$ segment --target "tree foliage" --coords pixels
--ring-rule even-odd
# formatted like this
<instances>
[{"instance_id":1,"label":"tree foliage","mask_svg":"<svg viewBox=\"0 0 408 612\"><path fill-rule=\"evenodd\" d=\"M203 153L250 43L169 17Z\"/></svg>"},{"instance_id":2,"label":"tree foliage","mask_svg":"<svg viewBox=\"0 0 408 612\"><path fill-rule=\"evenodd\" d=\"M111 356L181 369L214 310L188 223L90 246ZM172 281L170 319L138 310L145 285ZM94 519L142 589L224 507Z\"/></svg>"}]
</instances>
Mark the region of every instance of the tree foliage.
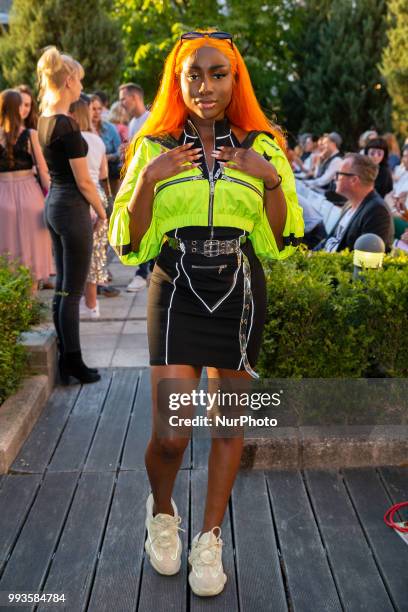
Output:
<instances>
[{"instance_id":1,"label":"tree foliage","mask_svg":"<svg viewBox=\"0 0 408 612\"><path fill-rule=\"evenodd\" d=\"M300 115L303 119L300 129L317 133L335 130L342 134L346 147L355 148L360 133L373 125L380 130L389 129L390 117L390 101L378 66L386 36L386 0L333 0L328 2L323 0L310 0L305 3L301 31L303 42L299 41L297 54L298 78L294 89L295 96L300 102ZM299 51L304 58L299 57Z\"/></svg>"},{"instance_id":2,"label":"tree foliage","mask_svg":"<svg viewBox=\"0 0 408 612\"><path fill-rule=\"evenodd\" d=\"M384 50L381 71L386 80L388 91L392 100L393 109L392 113L393 125L396 132L406 137L408 130L408 4L407 0L389 0L388 9L388 23L389 27L387 32L388 40L388 44Z\"/></svg>"},{"instance_id":3,"label":"tree foliage","mask_svg":"<svg viewBox=\"0 0 408 612\"><path fill-rule=\"evenodd\" d=\"M36 64L43 48L52 44L70 54L84 66L85 72L84 86L88 89L102 88L107 89L116 89L122 70L123 52L120 29L108 13L106 0L69 0L14 0L10 17L9 33L0 39L0 53L2 57L2 70L5 81L11 86L23 82L34 85L36 78Z\"/></svg>"},{"instance_id":4,"label":"tree foliage","mask_svg":"<svg viewBox=\"0 0 408 612\"><path fill-rule=\"evenodd\" d=\"M126 54L125 80L135 80L145 88L147 100L151 101L157 89L165 57L182 32L192 30L213 27L231 32L248 66L255 89L261 103L269 115L277 113L279 122L286 118L280 103L283 91L286 87L288 74L292 69L286 41L286 34L294 12L294 2L278 3L266 0L226 0L222 3L215 0L163 0L116 0L114 14L121 24L125 42Z\"/></svg>"}]
</instances>

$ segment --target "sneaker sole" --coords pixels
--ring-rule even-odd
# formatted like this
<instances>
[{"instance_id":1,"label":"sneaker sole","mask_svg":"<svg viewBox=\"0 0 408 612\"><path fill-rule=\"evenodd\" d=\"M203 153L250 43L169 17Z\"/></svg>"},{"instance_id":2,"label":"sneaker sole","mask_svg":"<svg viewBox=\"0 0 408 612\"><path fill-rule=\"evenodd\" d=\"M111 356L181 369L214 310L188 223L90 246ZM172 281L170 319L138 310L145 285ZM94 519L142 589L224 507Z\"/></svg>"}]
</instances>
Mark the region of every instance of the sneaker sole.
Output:
<instances>
[{"instance_id":1,"label":"sneaker sole","mask_svg":"<svg viewBox=\"0 0 408 612\"><path fill-rule=\"evenodd\" d=\"M145 545L145 550L148 555L150 563L152 566L159 574L164 575L168 575L168 576L177 574L180 570L181 564L181 557L179 561L178 567L176 570L169 572L164 571L157 566L151 553L149 544L148 540L146 540Z\"/></svg>"},{"instance_id":2,"label":"sneaker sole","mask_svg":"<svg viewBox=\"0 0 408 612\"><path fill-rule=\"evenodd\" d=\"M225 586L227 579L226 574L223 574L223 583L219 585L218 589L202 589L192 584L191 573L190 573L188 578L191 589L195 595L204 597L213 596L220 594L223 590Z\"/></svg>"}]
</instances>

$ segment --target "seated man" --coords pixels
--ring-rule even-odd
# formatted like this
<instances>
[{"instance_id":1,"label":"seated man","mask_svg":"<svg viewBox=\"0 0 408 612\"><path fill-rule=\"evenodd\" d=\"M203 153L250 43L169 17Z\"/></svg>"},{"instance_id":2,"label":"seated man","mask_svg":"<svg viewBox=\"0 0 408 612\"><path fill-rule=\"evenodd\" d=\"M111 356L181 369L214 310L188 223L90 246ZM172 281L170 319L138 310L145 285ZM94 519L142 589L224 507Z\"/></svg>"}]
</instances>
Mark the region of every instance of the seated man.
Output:
<instances>
[{"instance_id":1,"label":"seated man","mask_svg":"<svg viewBox=\"0 0 408 612\"><path fill-rule=\"evenodd\" d=\"M315 190L323 193L331 189L333 180L335 179L335 173L339 170L342 160L339 150L342 141L340 135L335 132L333 132L324 136L322 144L322 156L324 160L319 166L317 173L316 178L305 181L307 185Z\"/></svg>"},{"instance_id":2,"label":"seated man","mask_svg":"<svg viewBox=\"0 0 408 612\"><path fill-rule=\"evenodd\" d=\"M355 153L351 153L346 156L336 176L336 192L346 197L348 201L344 208L340 217L327 238L320 242L313 250L319 250L323 249L329 252L341 251L346 248L353 250L355 242L359 236L368 233L374 233L383 239L387 253L391 248L394 233L391 213L384 201L374 189L374 184L379 169L368 157Z\"/></svg>"}]
</instances>

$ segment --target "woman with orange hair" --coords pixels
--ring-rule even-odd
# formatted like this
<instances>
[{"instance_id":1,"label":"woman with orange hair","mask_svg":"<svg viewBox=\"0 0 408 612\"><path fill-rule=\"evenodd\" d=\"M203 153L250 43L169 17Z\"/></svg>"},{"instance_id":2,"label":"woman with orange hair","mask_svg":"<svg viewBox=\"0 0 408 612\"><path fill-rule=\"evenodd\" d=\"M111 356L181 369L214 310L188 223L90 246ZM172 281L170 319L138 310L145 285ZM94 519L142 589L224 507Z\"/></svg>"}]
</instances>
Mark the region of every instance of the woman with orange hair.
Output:
<instances>
[{"instance_id":1,"label":"woman with orange hair","mask_svg":"<svg viewBox=\"0 0 408 612\"><path fill-rule=\"evenodd\" d=\"M158 391L158 384L165 379L178 379L180 389L194 391L204 366L210 379L233 379L233 385L257 376L253 369L258 355L266 312L265 278L258 255L282 260L294 251L303 232L302 213L297 201L293 174L284 152L285 140L280 129L267 120L256 99L244 61L229 33L214 31L184 33L167 59L161 84L149 117L130 146L126 176L116 199L110 223L110 240L124 264L135 265L159 255L151 278L148 302L148 328L153 400L153 431L144 457L152 491L146 503L146 525L148 534L145 547L152 566L160 573L170 575L179 571L181 560L180 517L172 496L173 487L191 431L187 428L180 434L160 431L161 418L168 413L169 405ZM208 462L208 487L202 529L191 542L189 583L194 593L203 596L219 594L223 589L226 579L222 564L221 525L240 462L243 445L242 434L234 437L213 437Z\"/></svg>"}]
</instances>

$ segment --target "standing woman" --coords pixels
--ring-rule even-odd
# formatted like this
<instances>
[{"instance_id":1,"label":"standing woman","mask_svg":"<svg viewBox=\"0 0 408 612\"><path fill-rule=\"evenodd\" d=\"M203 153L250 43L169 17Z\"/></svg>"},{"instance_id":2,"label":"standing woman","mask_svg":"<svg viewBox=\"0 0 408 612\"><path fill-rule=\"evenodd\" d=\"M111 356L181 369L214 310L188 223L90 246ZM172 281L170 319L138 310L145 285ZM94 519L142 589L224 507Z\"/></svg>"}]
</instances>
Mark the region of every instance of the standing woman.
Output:
<instances>
[{"instance_id":1,"label":"standing woman","mask_svg":"<svg viewBox=\"0 0 408 612\"><path fill-rule=\"evenodd\" d=\"M92 95L90 99L90 110L92 125L95 133L99 135L103 141L105 145L108 164L109 179L112 192L115 196L119 187L121 166L120 149L122 143L121 138L115 126L111 123L102 119L103 106L100 98L96 95Z\"/></svg>"},{"instance_id":2,"label":"standing woman","mask_svg":"<svg viewBox=\"0 0 408 612\"><path fill-rule=\"evenodd\" d=\"M39 147L37 132L25 127L21 118L22 98L18 91L9 89L0 93L0 239L0 254L8 253L30 269L33 276L33 293L37 288L38 282L42 279L47 279L53 268L50 238L44 220L44 196L33 172L33 152L38 164L38 171L43 187L49 188L49 175Z\"/></svg>"},{"instance_id":3,"label":"standing woman","mask_svg":"<svg viewBox=\"0 0 408 612\"><path fill-rule=\"evenodd\" d=\"M125 264L136 265L158 256L149 287L148 308L148 333L152 382L153 428L145 459L152 491L146 503L146 525L148 534L145 547L151 563L158 572L167 575L177 573L180 567L181 543L178 532L181 519L172 497L172 490L189 437L159 436L158 427L161 415L168 419L168 406L158 401L158 382L164 378L183 379L183 390L191 383L191 389L205 366L209 378L250 379L258 356L266 313L266 290L263 270L258 255L280 260L292 254L303 232L302 213L297 201L294 177L284 151L285 141L279 128L267 120L256 99L245 63L229 33L212 31L184 33L168 56L159 90L150 115L130 146L129 155L131 159L110 220L110 241ZM216 595L223 590L226 579L222 565L221 525L240 462L243 445L242 437L213 437L208 461L208 485L202 529L191 542L189 584L196 595Z\"/></svg>"},{"instance_id":4,"label":"standing woman","mask_svg":"<svg viewBox=\"0 0 408 612\"><path fill-rule=\"evenodd\" d=\"M106 284L108 280L107 257L107 248L108 244L107 231L108 227L107 222L96 224L97 216L90 211L94 228L92 257L87 279L84 296L80 303L80 318L98 319L100 316L99 303L97 299L97 285ZM108 173L104 141L92 131L88 102L81 98L70 105L70 113L77 123L88 146L87 159L90 175L97 189L105 208L107 207L107 198L100 182L107 179Z\"/></svg>"},{"instance_id":5,"label":"standing woman","mask_svg":"<svg viewBox=\"0 0 408 612\"><path fill-rule=\"evenodd\" d=\"M38 139L38 135L37 131L38 123L38 108L36 100L31 89L28 85L22 84L17 87L18 92L19 91L22 98L22 104L20 113L24 124L31 132L35 129L35 135L37 141ZM35 166L39 164L46 168L46 164L40 145L36 151L34 163ZM40 283L42 289L54 289L55 285L46 278ZM41 182L42 192L46 195L48 187ZM51 274L55 275L55 269L53 263ZM34 168L38 181L38 172L37 167ZM49 240L50 249L51 247L51 241ZM49 186L49 179L46 184Z\"/></svg>"},{"instance_id":6,"label":"standing woman","mask_svg":"<svg viewBox=\"0 0 408 612\"><path fill-rule=\"evenodd\" d=\"M61 381L67 384L71 375L83 383L95 382L101 378L96 370L88 368L82 360L79 333L79 302L84 290L92 253L92 227L89 205L94 209L99 218L98 223L103 223L106 218L106 213L95 185L90 176L86 157L88 149L77 124L69 115L69 106L80 97L82 87L83 67L69 55L63 55L53 46L46 49L37 65L40 89L42 115L38 123L39 140L51 175L51 186L46 201L46 219L53 242L57 273L56 290L53 301L53 318L59 341L60 358L59 365Z\"/></svg>"},{"instance_id":7,"label":"standing woman","mask_svg":"<svg viewBox=\"0 0 408 612\"><path fill-rule=\"evenodd\" d=\"M36 101L33 95L32 91L28 85L21 84L16 89L20 92L22 99L21 114L25 127L37 130L38 118L38 110Z\"/></svg>"}]
</instances>

